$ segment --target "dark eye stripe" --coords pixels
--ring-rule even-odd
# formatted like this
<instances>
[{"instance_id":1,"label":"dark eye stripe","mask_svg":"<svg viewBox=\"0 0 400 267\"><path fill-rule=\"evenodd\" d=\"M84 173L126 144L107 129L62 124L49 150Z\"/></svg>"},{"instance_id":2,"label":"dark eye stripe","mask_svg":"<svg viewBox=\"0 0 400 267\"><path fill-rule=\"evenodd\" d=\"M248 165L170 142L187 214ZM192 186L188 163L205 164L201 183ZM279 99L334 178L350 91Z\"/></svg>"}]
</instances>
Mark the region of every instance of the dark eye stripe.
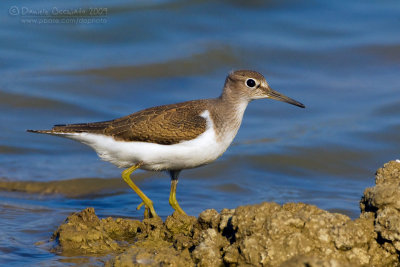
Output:
<instances>
[{"instance_id":1,"label":"dark eye stripe","mask_svg":"<svg viewBox=\"0 0 400 267\"><path fill-rule=\"evenodd\" d=\"M248 79L247 78L246 83L247 86L252 88L253 87L257 84L256 83L253 79Z\"/></svg>"}]
</instances>

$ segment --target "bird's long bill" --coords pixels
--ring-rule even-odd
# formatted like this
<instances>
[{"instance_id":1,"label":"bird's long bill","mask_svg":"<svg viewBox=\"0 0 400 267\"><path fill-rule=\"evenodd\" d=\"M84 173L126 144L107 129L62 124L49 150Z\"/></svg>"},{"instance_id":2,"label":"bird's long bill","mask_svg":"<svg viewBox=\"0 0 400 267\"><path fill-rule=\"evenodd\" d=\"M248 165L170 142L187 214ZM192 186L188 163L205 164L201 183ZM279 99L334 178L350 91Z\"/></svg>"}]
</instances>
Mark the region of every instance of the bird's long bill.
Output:
<instances>
[{"instance_id":1,"label":"bird's long bill","mask_svg":"<svg viewBox=\"0 0 400 267\"><path fill-rule=\"evenodd\" d=\"M305 108L305 105L299 102L284 95L274 90L270 89L269 89L267 93L267 94L269 98L285 102L302 108Z\"/></svg>"}]
</instances>

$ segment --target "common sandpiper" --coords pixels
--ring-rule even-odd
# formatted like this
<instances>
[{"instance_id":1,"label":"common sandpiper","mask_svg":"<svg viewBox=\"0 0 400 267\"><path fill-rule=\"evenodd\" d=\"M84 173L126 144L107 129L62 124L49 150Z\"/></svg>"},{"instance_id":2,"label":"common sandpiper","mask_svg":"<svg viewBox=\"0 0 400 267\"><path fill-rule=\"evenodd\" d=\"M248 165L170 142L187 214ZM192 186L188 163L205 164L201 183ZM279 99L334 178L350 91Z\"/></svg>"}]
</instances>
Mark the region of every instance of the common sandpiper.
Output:
<instances>
[{"instance_id":1,"label":"common sandpiper","mask_svg":"<svg viewBox=\"0 0 400 267\"><path fill-rule=\"evenodd\" d=\"M226 78L222 93L219 97L215 98L189 101L180 103L153 107L110 121L60 125L56 125L50 130L28 130L28 132L41 133L60 136L76 140L93 148L102 160L108 161L121 168L127 168L122 173L122 178L138 195L142 201L138 208L145 205L145 217L158 217L152 202L137 186L130 177L133 172L138 169L169 172L171 179L171 186L169 202L173 209L180 213L185 214L176 200L176 191L180 170L198 167L214 161L224 153L232 142L238 131L247 105L253 100L267 98L283 101L305 109L303 104L271 89L263 75L257 72L248 70L238 70L230 73Z\"/></svg>"}]
</instances>

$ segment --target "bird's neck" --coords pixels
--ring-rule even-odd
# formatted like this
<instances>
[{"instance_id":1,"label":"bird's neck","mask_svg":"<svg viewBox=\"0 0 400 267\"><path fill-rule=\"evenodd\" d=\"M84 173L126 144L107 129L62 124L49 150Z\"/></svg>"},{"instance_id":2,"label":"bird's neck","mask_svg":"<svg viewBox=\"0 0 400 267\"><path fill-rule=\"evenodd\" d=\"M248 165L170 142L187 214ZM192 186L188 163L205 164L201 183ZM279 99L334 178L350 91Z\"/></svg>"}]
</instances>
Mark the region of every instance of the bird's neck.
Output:
<instances>
[{"instance_id":1,"label":"bird's neck","mask_svg":"<svg viewBox=\"0 0 400 267\"><path fill-rule=\"evenodd\" d=\"M219 101L218 105L220 106L220 109L225 111L224 114L226 117L230 117L240 121L241 122L244 113L246 108L250 101L250 100L247 95L243 95L237 92L233 92L230 87L225 86L223 91L221 95L218 99Z\"/></svg>"},{"instance_id":2,"label":"bird's neck","mask_svg":"<svg viewBox=\"0 0 400 267\"><path fill-rule=\"evenodd\" d=\"M216 132L218 139L224 142L227 142L227 146L231 143L233 139L236 135L240 127L243 117L246 108L249 102L247 99L243 98L236 97L230 94L224 94L225 90L224 92L219 98L215 99L213 110L213 122L215 126Z\"/></svg>"}]
</instances>

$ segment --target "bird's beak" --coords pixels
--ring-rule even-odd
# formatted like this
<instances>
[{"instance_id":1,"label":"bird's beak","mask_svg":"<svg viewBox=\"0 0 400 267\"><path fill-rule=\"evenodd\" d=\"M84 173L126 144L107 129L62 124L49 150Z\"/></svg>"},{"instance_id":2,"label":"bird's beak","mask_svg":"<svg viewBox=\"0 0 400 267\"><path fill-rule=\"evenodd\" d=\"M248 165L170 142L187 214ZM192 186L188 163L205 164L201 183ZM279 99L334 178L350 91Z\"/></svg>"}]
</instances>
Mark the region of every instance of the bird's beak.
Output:
<instances>
[{"instance_id":1,"label":"bird's beak","mask_svg":"<svg viewBox=\"0 0 400 267\"><path fill-rule=\"evenodd\" d=\"M268 87L267 91L266 89L265 92L267 97L273 99L285 102L302 108L305 108L305 105L299 102L284 95Z\"/></svg>"}]
</instances>

